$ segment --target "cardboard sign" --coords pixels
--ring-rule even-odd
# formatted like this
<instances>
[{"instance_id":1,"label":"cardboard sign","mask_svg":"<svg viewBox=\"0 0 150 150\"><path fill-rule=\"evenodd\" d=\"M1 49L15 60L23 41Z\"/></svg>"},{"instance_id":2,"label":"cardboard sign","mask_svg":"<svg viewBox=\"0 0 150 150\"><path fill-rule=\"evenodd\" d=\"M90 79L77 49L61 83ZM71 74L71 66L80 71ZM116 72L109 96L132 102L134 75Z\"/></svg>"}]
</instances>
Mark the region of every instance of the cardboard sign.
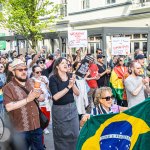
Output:
<instances>
[{"instance_id":1,"label":"cardboard sign","mask_svg":"<svg viewBox=\"0 0 150 150\"><path fill-rule=\"evenodd\" d=\"M116 37L112 38L112 55L126 55L130 54L130 37Z\"/></svg>"},{"instance_id":2,"label":"cardboard sign","mask_svg":"<svg viewBox=\"0 0 150 150\"><path fill-rule=\"evenodd\" d=\"M68 47L73 48L87 47L88 43L87 36L87 30L76 30L72 31L68 31Z\"/></svg>"},{"instance_id":3,"label":"cardboard sign","mask_svg":"<svg viewBox=\"0 0 150 150\"><path fill-rule=\"evenodd\" d=\"M89 56L85 56L85 57L81 62L81 64L75 73L77 76L84 78L89 68L89 62L94 62L94 58L93 58Z\"/></svg>"}]
</instances>

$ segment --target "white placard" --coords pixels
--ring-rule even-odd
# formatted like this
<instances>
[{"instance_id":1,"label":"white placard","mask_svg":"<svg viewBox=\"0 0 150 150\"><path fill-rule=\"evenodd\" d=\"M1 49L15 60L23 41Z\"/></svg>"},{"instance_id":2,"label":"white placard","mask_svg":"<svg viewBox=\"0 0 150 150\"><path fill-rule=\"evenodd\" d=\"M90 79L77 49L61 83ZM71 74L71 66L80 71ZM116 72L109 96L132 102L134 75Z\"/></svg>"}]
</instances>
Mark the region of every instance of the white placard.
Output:
<instances>
[{"instance_id":1,"label":"white placard","mask_svg":"<svg viewBox=\"0 0 150 150\"><path fill-rule=\"evenodd\" d=\"M87 37L87 30L76 30L72 31L68 31L68 47L72 48L75 47L73 48L78 47L76 48L83 47L87 47L87 42L88 44Z\"/></svg>"},{"instance_id":2,"label":"white placard","mask_svg":"<svg viewBox=\"0 0 150 150\"><path fill-rule=\"evenodd\" d=\"M112 55L126 55L130 54L130 37L116 37L112 38Z\"/></svg>"}]
</instances>

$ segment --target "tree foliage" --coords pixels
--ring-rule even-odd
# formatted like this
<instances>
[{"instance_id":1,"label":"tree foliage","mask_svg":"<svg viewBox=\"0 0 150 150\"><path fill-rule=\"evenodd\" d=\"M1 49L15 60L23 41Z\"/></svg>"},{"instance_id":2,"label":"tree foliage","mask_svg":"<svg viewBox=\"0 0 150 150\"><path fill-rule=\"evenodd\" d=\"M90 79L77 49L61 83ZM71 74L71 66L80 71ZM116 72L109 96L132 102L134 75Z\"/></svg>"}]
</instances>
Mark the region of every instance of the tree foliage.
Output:
<instances>
[{"instance_id":1,"label":"tree foliage","mask_svg":"<svg viewBox=\"0 0 150 150\"><path fill-rule=\"evenodd\" d=\"M2 26L9 29L17 34L24 36L27 41L28 41L32 48L35 48L37 43L37 41L42 39L42 35L41 34L43 29L45 29L49 28L49 31L52 25L58 21L61 17L59 14L59 11L61 6L60 5L55 3L50 0L0 0L3 6L3 10L1 15L0 13L0 18L1 24ZM48 19L44 19L45 16Z\"/></svg>"}]
</instances>

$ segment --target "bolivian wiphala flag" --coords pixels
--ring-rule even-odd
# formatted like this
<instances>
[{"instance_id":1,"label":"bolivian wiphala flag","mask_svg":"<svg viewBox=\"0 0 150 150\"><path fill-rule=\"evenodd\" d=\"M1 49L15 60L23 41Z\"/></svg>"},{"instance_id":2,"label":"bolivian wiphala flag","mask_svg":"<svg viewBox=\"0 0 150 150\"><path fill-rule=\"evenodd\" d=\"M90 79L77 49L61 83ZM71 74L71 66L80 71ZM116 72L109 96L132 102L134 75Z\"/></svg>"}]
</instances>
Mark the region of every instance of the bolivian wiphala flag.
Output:
<instances>
[{"instance_id":1,"label":"bolivian wiphala flag","mask_svg":"<svg viewBox=\"0 0 150 150\"><path fill-rule=\"evenodd\" d=\"M77 146L77 150L150 150L150 99L122 113L116 114L101 115L93 116L86 122L81 131L78 140Z\"/></svg>"}]
</instances>

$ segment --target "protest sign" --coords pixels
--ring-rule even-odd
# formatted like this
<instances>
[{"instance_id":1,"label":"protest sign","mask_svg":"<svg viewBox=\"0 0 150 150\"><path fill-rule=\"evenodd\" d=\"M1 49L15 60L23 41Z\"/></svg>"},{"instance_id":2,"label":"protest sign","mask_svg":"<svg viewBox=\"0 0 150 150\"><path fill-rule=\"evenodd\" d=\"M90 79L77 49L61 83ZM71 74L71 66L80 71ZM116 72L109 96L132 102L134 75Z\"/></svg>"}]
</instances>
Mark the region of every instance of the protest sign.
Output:
<instances>
[{"instance_id":1,"label":"protest sign","mask_svg":"<svg viewBox=\"0 0 150 150\"><path fill-rule=\"evenodd\" d=\"M89 62L93 62L94 60L95 59L89 56L85 56L85 57L81 62L81 64L75 73L76 75L81 77L84 78L89 68Z\"/></svg>"},{"instance_id":2,"label":"protest sign","mask_svg":"<svg viewBox=\"0 0 150 150\"><path fill-rule=\"evenodd\" d=\"M87 47L87 42L88 44L87 37L87 30L75 30L73 31L68 31L68 47L73 48Z\"/></svg>"},{"instance_id":3,"label":"protest sign","mask_svg":"<svg viewBox=\"0 0 150 150\"><path fill-rule=\"evenodd\" d=\"M130 37L116 37L112 38L112 55L128 55L130 52Z\"/></svg>"}]
</instances>

